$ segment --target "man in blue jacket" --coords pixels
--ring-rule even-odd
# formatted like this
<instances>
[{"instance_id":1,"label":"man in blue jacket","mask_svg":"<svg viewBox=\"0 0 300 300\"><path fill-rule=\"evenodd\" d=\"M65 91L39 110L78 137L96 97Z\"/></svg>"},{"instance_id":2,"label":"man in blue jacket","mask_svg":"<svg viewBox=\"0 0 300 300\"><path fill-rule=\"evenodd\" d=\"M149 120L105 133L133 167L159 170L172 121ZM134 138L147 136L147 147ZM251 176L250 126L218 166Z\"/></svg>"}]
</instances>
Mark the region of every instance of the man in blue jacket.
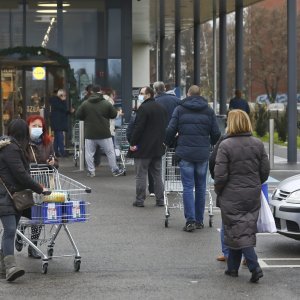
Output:
<instances>
[{"instance_id":1,"label":"man in blue jacket","mask_svg":"<svg viewBox=\"0 0 300 300\"><path fill-rule=\"evenodd\" d=\"M179 160L179 164L183 189L183 196L184 212L186 220L186 224L183 229L184 231L191 232L197 229L203 228L203 223L205 207L206 183L206 177L208 165L208 161L210 152L210 145L216 144L221 134L217 122L215 113L206 100L200 96L200 88L194 84L188 91L187 98L181 101L180 105L175 109L167 129L166 138L166 144L169 145L172 141L176 134L178 134L177 143L175 154Z\"/></svg>"}]
</instances>

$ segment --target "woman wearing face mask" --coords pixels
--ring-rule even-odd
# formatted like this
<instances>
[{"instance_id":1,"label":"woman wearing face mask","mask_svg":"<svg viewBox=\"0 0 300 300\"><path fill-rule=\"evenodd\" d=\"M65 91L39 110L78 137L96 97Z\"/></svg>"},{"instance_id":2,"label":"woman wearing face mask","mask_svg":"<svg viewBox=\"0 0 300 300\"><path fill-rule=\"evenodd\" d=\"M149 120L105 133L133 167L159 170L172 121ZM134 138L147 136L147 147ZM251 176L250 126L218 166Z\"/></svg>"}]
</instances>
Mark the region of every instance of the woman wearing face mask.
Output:
<instances>
[{"instance_id":1,"label":"woman wearing face mask","mask_svg":"<svg viewBox=\"0 0 300 300\"><path fill-rule=\"evenodd\" d=\"M58 161L56 157L55 157L52 139L47 132L46 126L44 118L39 115L33 115L28 117L27 122L29 127L30 139L28 152L29 162L32 164L47 164L54 167L58 168ZM31 239L35 245L36 244L41 232L41 226L33 225L31 228ZM28 250L28 256L37 259L41 258L39 254L31 247L29 245ZM17 236L15 242L16 249L21 252L23 245L22 240ZM31 219L31 209L28 209L23 212L23 216Z\"/></svg>"}]
</instances>

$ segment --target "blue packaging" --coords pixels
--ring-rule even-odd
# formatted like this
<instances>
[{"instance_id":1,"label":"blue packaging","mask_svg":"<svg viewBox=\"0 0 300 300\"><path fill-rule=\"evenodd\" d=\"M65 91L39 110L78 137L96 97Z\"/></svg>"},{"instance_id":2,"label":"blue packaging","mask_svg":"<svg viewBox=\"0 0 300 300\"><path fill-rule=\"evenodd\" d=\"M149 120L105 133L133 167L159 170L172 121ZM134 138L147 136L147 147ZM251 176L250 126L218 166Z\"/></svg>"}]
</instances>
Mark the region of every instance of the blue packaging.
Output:
<instances>
[{"instance_id":1,"label":"blue packaging","mask_svg":"<svg viewBox=\"0 0 300 300\"><path fill-rule=\"evenodd\" d=\"M63 206L64 207L63 212L63 218L64 222L85 222L86 220L86 202L84 201L67 201L69 202L65 202Z\"/></svg>"},{"instance_id":2,"label":"blue packaging","mask_svg":"<svg viewBox=\"0 0 300 300\"><path fill-rule=\"evenodd\" d=\"M42 204L34 205L31 209L31 213L32 223L37 224L57 224L62 222L62 204L60 203L40 203Z\"/></svg>"}]
</instances>

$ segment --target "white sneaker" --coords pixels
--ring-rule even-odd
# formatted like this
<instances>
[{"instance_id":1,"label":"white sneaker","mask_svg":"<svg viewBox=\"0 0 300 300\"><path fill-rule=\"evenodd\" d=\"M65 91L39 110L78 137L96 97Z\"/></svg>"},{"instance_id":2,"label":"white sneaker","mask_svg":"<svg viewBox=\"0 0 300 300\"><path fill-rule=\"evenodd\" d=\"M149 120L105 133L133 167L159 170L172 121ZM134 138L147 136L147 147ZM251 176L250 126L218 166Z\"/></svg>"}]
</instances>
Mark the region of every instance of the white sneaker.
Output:
<instances>
[{"instance_id":1,"label":"white sneaker","mask_svg":"<svg viewBox=\"0 0 300 300\"><path fill-rule=\"evenodd\" d=\"M92 172L88 171L87 176L90 177L95 177L95 172Z\"/></svg>"},{"instance_id":2,"label":"white sneaker","mask_svg":"<svg viewBox=\"0 0 300 300\"><path fill-rule=\"evenodd\" d=\"M149 196L151 197L155 197L155 194L154 193L150 193Z\"/></svg>"}]
</instances>

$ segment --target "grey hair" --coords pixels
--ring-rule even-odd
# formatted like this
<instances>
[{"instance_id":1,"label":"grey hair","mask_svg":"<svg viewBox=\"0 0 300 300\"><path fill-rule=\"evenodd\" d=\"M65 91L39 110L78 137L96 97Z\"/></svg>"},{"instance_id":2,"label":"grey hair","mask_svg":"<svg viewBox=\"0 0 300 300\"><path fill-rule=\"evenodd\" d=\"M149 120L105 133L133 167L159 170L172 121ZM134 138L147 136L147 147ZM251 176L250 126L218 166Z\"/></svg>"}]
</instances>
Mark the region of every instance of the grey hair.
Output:
<instances>
[{"instance_id":1,"label":"grey hair","mask_svg":"<svg viewBox=\"0 0 300 300\"><path fill-rule=\"evenodd\" d=\"M165 87L164 82L160 81L156 81L158 82L154 82L153 87L154 90L156 94L160 94L165 92Z\"/></svg>"},{"instance_id":2,"label":"grey hair","mask_svg":"<svg viewBox=\"0 0 300 300\"><path fill-rule=\"evenodd\" d=\"M57 92L57 96L60 97L66 94L66 91L63 89L59 89Z\"/></svg>"}]
</instances>

